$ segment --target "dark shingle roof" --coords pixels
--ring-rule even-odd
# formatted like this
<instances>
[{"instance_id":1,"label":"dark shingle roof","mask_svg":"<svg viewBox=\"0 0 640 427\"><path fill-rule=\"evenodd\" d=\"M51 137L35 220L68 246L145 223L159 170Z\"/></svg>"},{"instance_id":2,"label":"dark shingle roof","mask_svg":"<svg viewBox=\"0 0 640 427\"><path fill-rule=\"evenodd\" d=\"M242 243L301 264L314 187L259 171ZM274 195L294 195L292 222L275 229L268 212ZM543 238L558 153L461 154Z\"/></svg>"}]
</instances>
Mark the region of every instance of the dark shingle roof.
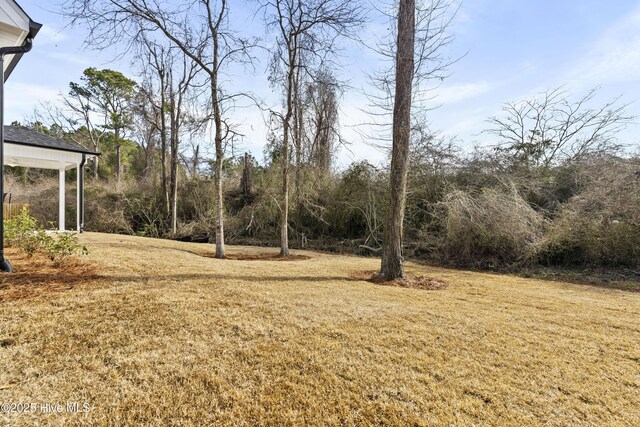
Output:
<instances>
[{"instance_id":1,"label":"dark shingle roof","mask_svg":"<svg viewBox=\"0 0 640 427\"><path fill-rule=\"evenodd\" d=\"M5 143L14 143L14 144L45 148L94 155L100 155L100 153L95 152L84 147L77 143L66 141L34 131L24 127L10 126L4 126L5 136Z\"/></svg>"}]
</instances>

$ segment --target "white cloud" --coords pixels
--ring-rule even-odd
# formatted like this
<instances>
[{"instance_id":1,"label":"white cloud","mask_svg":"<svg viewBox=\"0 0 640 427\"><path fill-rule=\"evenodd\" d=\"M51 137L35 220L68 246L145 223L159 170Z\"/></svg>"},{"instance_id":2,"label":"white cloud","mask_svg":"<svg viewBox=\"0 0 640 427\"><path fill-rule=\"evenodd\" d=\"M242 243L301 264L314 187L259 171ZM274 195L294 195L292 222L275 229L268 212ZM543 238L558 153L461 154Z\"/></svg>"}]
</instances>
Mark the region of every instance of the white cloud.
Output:
<instances>
[{"instance_id":1,"label":"white cloud","mask_svg":"<svg viewBox=\"0 0 640 427\"><path fill-rule=\"evenodd\" d=\"M612 82L626 82L640 80L640 31L640 6L630 14L612 26L602 35L598 41L589 48L582 62L569 73L569 79L587 85L602 84Z\"/></svg>"},{"instance_id":2,"label":"white cloud","mask_svg":"<svg viewBox=\"0 0 640 427\"><path fill-rule=\"evenodd\" d=\"M91 60L88 58L86 53L82 54L78 54L65 52L48 52L46 55L50 58L55 60L62 61L76 65L84 66L88 66L92 64Z\"/></svg>"},{"instance_id":3,"label":"white cloud","mask_svg":"<svg viewBox=\"0 0 640 427\"><path fill-rule=\"evenodd\" d=\"M40 85L14 82L9 81L6 85L5 110L6 118L5 122L9 123L14 120L21 120L25 117L33 113L35 107L39 105L41 102L54 101L57 99L59 93L57 89Z\"/></svg>"},{"instance_id":4,"label":"white cloud","mask_svg":"<svg viewBox=\"0 0 640 427\"><path fill-rule=\"evenodd\" d=\"M493 89L493 86L489 83L485 81L479 81L453 85L443 85L433 90L428 96L429 98L433 97L434 102L441 104L451 104L463 101L468 99L473 98L488 92Z\"/></svg>"},{"instance_id":5,"label":"white cloud","mask_svg":"<svg viewBox=\"0 0 640 427\"><path fill-rule=\"evenodd\" d=\"M37 36L36 40L37 44L42 45L47 45L56 44L67 39L66 34L59 30L57 30L53 27L49 25L43 25Z\"/></svg>"}]
</instances>

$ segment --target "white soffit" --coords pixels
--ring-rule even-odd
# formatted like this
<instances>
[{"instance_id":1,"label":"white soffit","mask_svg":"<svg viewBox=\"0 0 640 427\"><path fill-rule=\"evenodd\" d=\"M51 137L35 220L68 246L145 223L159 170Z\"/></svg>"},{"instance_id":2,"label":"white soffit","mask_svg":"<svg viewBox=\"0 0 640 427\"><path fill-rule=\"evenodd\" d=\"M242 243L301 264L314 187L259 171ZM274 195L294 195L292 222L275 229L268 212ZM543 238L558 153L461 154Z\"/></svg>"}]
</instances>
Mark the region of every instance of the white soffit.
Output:
<instances>
[{"instance_id":1,"label":"white soffit","mask_svg":"<svg viewBox=\"0 0 640 427\"><path fill-rule=\"evenodd\" d=\"M30 19L18 5L14 0L0 0L0 47L13 46L21 46L29 33L30 29ZM12 61L13 55L7 55L4 64L5 72Z\"/></svg>"},{"instance_id":2,"label":"white soffit","mask_svg":"<svg viewBox=\"0 0 640 427\"><path fill-rule=\"evenodd\" d=\"M4 147L4 164L8 166L15 166L46 169L72 169L77 167L82 161L82 154L58 150L14 144L5 142Z\"/></svg>"}]
</instances>

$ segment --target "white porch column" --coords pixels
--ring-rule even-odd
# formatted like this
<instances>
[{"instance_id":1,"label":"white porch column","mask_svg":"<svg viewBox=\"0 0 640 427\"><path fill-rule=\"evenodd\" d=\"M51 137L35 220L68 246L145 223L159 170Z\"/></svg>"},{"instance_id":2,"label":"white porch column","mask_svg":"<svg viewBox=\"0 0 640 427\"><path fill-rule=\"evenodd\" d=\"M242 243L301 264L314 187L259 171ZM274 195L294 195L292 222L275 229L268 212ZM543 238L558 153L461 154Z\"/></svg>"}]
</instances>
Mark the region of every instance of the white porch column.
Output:
<instances>
[{"instance_id":1,"label":"white porch column","mask_svg":"<svg viewBox=\"0 0 640 427\"><path fill-rule=\"evenodd\" d=\"M65 231L65 169L60 169L59 172L59 231Z\"/></svg>"},{"instance_id":2,"label":"white porch column","mask_svg":"<svg viewBox=\"0 0 640 427\"><path fill-rule=\"evenodd\" d=\"M81 181L80 176L82 167L81 164L77 164L77 187L76 210L76 219L77 217L76 224L77 224L76 228L78 233L82 232L81 231Z\"/></svg>"}]
</instances>

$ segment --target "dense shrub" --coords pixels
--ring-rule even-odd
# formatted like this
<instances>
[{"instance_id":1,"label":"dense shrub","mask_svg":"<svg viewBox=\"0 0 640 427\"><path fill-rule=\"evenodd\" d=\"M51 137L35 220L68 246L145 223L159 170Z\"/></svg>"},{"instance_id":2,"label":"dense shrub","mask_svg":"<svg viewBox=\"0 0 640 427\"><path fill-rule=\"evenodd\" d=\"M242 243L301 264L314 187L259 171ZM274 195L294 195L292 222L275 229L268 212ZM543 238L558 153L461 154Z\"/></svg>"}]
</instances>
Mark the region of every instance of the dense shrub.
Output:
<instances>
[{"instance_id":1,"label":"dense shrub","mask_svg":"<svg viewBox=\"0 0 640 427\"><path fill-rule=\"evenodd\" d=\"M55 237L45 231L29 213L28 208L23 208L19 215L4 222L4 234L5 242L8 247L15 247L23 251L30 256L36 253L43 253L56 265L60 265L71 256L76 255L84 255L88 253L87 248L79 244L76 233L60 233Z\"/></svg>"},{"instance_id":2,"label":"dense shrub","mask_svg":"<svg viewBox=\"0 0 640 427\"><path fill-rule=\"evenodd\" d=\"M19 248L29 255L32 255L44 246L44 230L38 228L36 219L30 216L28 208L23 207L19 215L4 222L4 234L5 244L9 247L15 247Z\"/></svg>"},{"instance_id":3,"label":"dense shrub","mask_svg":"<svg viewBox=\"0 0 640 427\"><path fill-rule=\"evenodd\" d=\"M335 187L329 206L330 211L328 217L332 225L332 231L335 238L342 239L364 239L364 243L373 246L378 246L382 237L382 228L386 212L386 203L388 199L388 181L386 175L377 168L365 161L353 164L342 173Z\"/></svg>"},{"instance_id":4,"label":"dense shrub","mask_svg":"<svg viewBox=\"0 0 640 427\"><path fill-rule=\"evenodd\" d=\"M113 233L130 234L135 234L136 230L132 227L132 223L126 216L126 211L127 205L120 192L116 192L114 186L107 183L93 182L86 186L85 193L85 230Z\"/></svg>"},{"instance_id":5,"label":"dense shrub","mask_svg":"<svg viewBox=\"0 0 640 427\"><path fill-rule=\"evenodd\" d=\"M640 265L640 175L637 166L630 162L612 160L589 166L590 181L584 190L563 205L553 223L546 238L543 256L547 262L557 264L590 264L610 266L620 265L635 266Z\"/></svg>"},{"instance_id":6,"label":"dense shrub","mask_svg":"<svg viewBox=\"0 0 640 427\"><path fill-rule=\"evenodd\" d=\"M535 255L543 236L545 221L543 215L531 208L515 190L503 191L492 189L484 189L475 195L458 189L450 192L439 205L437 216L441 225L440 249L443 256L448 260L466 264L505 263L521 262L531 260Z\"/></svg>"},{"instance_id":7,"label":"dense shrub","mask_svg":"<svg viewBox=\"0 0 640 427\"><path fill-rule=\"evenodd\" d=\"M47 234L45 239L43 248L46 254L53 263L56 266L63 264L69 257L76 255L88 255L88 250L86 247L79 244L77 234L68 232L60 233L55 237Z\"/></svg>"}]
</instances>

